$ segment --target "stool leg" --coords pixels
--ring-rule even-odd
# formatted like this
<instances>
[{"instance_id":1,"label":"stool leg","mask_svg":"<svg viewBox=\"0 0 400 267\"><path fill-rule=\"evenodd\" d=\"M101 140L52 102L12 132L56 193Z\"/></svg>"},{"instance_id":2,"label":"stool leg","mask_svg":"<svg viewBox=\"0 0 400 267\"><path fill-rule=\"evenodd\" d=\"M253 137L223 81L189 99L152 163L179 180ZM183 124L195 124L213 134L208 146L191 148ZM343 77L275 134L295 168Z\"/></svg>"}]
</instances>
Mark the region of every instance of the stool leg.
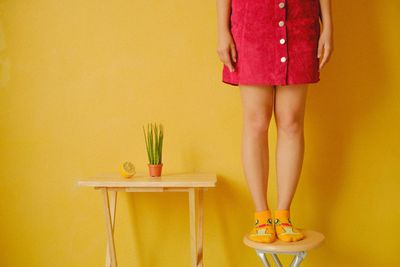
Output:
<instances>
[{"instance_id":1,"label":"stool leg","mask_svg":"<svg viewBox=\"0 0 400 267\"><path fill-rule=\"evenodd\" d=\"M295 257L291 263L290 267L298 267L305 257L306 256L306 252L304 251L302 252L297 253Z\"/></svg>"},{"instance_id":2,"label":"stool leg","mask_svg":"<svg viewBox=\"0 0 400 267\"><path fill-rule=\"evenodd\" d=\"M270 267L270 265L266 257L265 252L256 249L256 253L264 265L264 267Z\"/></svg>"},{"instance_id":3,"label":"stool leg","mask_svg":"<svg viewBox=\"0 0 400 267\"><path fill-rule=\"evenodd\" d=\"M272 256L274 260L276 265L278 266L276 267L282 267L282 265L278 257L275 253L271 253Z\"/></svg>"}]
</instances>

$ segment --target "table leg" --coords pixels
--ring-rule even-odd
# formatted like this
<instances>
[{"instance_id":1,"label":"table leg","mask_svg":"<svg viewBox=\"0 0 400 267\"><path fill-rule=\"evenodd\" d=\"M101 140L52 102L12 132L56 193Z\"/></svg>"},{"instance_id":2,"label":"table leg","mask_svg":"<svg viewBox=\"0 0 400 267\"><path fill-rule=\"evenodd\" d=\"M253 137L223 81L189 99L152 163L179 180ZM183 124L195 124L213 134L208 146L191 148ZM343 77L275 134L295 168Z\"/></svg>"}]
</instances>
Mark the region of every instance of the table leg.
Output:
<instances>
[{"instance_id":1,"label":"table leg","mask_svg":"<svg viewBox=\"0 0 400 267\"><path fill-rule=\"evenodd\" d=\"M203 194L204 190L200 187L197 192L198 192L198 202L197 200L198 205L197 212L198 210L197 221L197 257L198 267L202 267L203 265Z\"/></svg>"},{"instance_id":2,"label":"table leg","mask_svg":"<svg viewBox=\"0 0 400 267\"><path fill-rule=\"evenodd\" d=\"M111 224L113 235L114 233L115 217L116 207L117 191L108 191L109 198L110 214L111 220ZM110 242L107 241L106 248L106 256L105 265L106 267L110 267L111 266L110 247Z\"/></svg>"},{"instance_id":3,"label":"table leg","mask_svg":"<svg viewBox=\"0 0 400 267\"><path fill-rule=\"evenodd\" d=\"M190 188L188 189L189 195L189 210L190 230L190 239L191 247L190 245L191 255L192 267L198 267L197 254L197 249L196 247L197 243L196 222L196 189L194 188Z\"/></svg>"},{"instance_id":4,"label":"table leg","mask_svg":"<svg viewBox=\"0 0 400 267\"><path fill-rule=\"evenodd\" d=\"M104 210L106 226L107 240L106 266L107 267L117 267L116 255L115 251L114 236L113 237L114 231L115 209L117 192L113 191L110 191L110 199L107 188L102 188L103 197L104 201Z\"/></svg>"}]
</instances>

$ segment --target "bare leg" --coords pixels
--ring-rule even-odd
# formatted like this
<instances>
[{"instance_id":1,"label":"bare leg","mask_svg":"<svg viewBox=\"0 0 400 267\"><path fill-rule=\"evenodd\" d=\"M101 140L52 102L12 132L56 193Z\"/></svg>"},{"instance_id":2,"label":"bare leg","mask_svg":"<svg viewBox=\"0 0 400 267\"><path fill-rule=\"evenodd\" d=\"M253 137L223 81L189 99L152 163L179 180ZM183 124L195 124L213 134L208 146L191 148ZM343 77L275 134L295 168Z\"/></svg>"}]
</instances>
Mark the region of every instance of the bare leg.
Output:
<instances>
[{"instance_id":1,"label":"bare leg","mask_svg":"<svg viewBox=\"0 0 400 267\"><path fill-rule=\"evenodd\" d=\"M244 171L249 189L253 199L255 211L260 211L268 209L267 196L269 163L268 146L268 134L269 124L272 116L273 100L273 86L258 86L240 85L240 89L243 108L243 121L242 144L242 160Z\"/></svg>"},{"instance_id":2,"label":"bare leg","mask_svg":"<svg viewBox=\"0 0 400 267\"><path fill-rule=\"evenodd\" d=\"M278 210L289 210L299 180L302 167L304 151L304 117L308 84L297 84L299 85L277 86L276 91L274 108L278 134L276 154L277 183L278 189Z\"/></svg>"}]
</instances>

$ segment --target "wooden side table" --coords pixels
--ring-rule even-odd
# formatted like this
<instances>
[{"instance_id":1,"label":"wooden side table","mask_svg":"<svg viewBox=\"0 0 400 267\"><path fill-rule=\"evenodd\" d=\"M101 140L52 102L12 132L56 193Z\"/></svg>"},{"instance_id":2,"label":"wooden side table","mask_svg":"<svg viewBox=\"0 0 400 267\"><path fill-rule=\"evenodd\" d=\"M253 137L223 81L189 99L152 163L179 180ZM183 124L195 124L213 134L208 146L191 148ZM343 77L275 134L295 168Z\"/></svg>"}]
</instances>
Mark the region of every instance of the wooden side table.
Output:
<instances>
[{"instance_id":1,"label":"wooden side table","mask_svg":"<svg viewBox=\"0 0 400 267\"><path fill-rule=\"evenodd\" d=\"M192 267L203 267L203 238L202 234L203 222L203 191L211 187L215 187L217 181L216 174L210 173L189 173L167 174L160 177L151 177L146 174L140 173L128 179L123 178L117 174L101 175L78 181L78 185L92 187L100 190L103 196L107 239L106 260L105 267L117 267L116 251L114 241L115 212L116 208L117 192L119 191L132 193L130 192L188 192L189 200L189 212L190 234L191 253Z\"/></svg>"}]
</instances>

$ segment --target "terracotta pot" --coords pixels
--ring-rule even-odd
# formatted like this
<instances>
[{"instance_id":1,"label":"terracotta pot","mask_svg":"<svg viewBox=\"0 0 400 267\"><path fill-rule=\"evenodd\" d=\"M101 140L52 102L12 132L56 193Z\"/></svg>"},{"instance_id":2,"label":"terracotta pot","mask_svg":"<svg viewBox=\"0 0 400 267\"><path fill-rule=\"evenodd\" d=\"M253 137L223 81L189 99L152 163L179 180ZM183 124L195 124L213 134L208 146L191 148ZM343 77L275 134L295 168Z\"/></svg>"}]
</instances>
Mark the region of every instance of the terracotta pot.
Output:
<instances>
[{"instance_id":1,"label":"terracotta pot","mask_svg":"<svg viewBox=\"0 0 400 267\"><path fill-rule=\"evenodd\" d=\"M150 176L154 177L158 177L161 176L162 168L163 164L162 163L160 164L148 164L149 170L149 172Z\"/></svg>"}]
</instances>

